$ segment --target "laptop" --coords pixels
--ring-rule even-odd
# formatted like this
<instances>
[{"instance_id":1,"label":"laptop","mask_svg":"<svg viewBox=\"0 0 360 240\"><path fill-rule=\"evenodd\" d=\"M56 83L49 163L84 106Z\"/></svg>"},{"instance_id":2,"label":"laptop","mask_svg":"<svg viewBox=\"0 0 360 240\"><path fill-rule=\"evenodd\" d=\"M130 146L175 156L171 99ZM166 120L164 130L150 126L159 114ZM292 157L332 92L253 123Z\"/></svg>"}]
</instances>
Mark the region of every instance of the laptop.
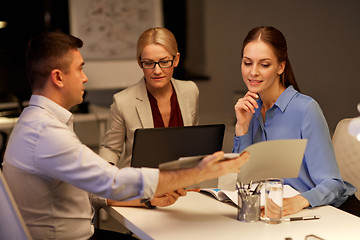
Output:
<instances>
[{"instance_id":1,"label":"laptop","mask_svg":"<svg viewBox=\"0 0 360 240\"><path fill-rule=\"evenodd\" d=\"M132 167L143 167L158 168L159 164L178 159L182 157L211 154L222 149L225 128L225 124L212 124L210 125L187 126L181 127L153 128L148 128L136 129L134 133L134 139L131 164Z\"/></svg>"}]
</instances>

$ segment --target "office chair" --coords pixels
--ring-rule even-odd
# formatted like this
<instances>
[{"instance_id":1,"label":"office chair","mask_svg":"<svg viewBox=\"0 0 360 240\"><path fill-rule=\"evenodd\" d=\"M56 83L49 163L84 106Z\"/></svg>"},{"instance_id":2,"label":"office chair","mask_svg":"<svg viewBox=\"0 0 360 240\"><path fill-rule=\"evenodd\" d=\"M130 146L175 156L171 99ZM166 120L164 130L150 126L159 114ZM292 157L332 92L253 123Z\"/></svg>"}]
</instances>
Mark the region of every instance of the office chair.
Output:
<instances>
[{"instance_id":1,"label":"office chair","mask_svg":"<svg viewBox=\"0 0 360 240\"><path fill-rule=\"evenodd\" d=\"M0 229L0 239L32 240L32 239L25 224L21 215L14 199L12 195L2 172L0 169Z\"/></svg>"},{"instance_id":2,"label":"office chair","mask_svg":"<svg viewBox=\"0 0 360 240\"><path fill-rule=\"evenodd\" d=\"M0 169L2 169L2 164L5 151L7 142L7 133L0 131Z\"/></svg>"},{"instance_id":3,"label":"office chair","mask_svg":"<svg viewBox=\"0 0 360 240\"><path fill-rule=\"evenodd\" d=\"M332 140L337 162L339 167L340 172L344 180L354 185L358 190L356 193L356 198L360 199L360 153L360 142L354 137L349 134L348 129L349 122L353 119L348 118L342 120L337 124Z\"/></svg>"}]
</instances>

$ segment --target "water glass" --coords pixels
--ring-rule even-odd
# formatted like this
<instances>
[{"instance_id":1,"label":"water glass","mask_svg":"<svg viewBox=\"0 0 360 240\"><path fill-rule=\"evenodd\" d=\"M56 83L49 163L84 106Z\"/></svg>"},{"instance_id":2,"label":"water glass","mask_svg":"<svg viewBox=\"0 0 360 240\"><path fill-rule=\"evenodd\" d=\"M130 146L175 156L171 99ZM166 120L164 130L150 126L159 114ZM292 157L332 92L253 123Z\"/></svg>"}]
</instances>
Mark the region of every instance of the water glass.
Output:
<instances>
[{"instance_id":1,"label":"water glass","mask_svg":"<svg viewBox=\"0 0 360 240\"><path fill-rule=\"evenodd\" d=\"M283 179L276 178L272 178L270 179L266 179L265 184L265 211L264 218L265 222L266 222L270 224L277 224L282 222L282 218L283 198L283 187L284 183Z\"/></svg>"}]
</instances>

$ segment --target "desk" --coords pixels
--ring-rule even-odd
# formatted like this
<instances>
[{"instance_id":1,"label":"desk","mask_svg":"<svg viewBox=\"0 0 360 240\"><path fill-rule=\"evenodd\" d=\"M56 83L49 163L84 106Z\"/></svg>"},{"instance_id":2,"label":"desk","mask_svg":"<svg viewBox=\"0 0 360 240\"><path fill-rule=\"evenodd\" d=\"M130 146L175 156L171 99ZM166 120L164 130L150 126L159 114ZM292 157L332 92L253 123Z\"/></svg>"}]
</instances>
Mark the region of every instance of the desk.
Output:
<instances>
[{"instance_id":1,"label":"desk","mask_svg":"<svg viewBox=\"0 0 360 240\"><path fill-rule=\"evenodd\" d=\"M89 105L89 113L78 113L74 114L74 130L78 136L81 142L89 146L94 146L99 147L99 146L103 139L106 131L107 126L107 122L109 115L109 110L110 109L94 105ZM96 133L95 135L94 137L94 133Z\"/></svg>"},{"instance_id":2,"label":"desk","mask_svg":"<svg viewBox=\"0 0 360 240\"><path fill-rule=\"evenodd\" d=\"M74 114L74 130L77 134L82 142L87 145L95 145L98 147L103 138L106 131L106 126L109 115L109 109L107 108L94 105L89 105L89 113L78 113ZM14 118L0 117L0 130L6 132L9 136L10 134L18 119L19 118ZM94 131L97 134L94 138ZM93 124L96 128L92 127Z\"/></svg>"},{"instance_id":3,"label":"desk","mask_svg":"<svg viewBox=\"0 0 360 240\"><path fill-rule=\"evenodd\" d=\"M11 132L11 131L15 125L18 119L19 118L12 118L4 117L0 117L0 130L7 132Z\"/></svg>"},{"instance_id":4,"label":"desk","mask_svg":"<svg viewBox=\"0 0 360 240\"><path fill-rule=\"evenodd\" d=\"M193 239L214 239L219 240L226 239L253 239L257 240L266 239L266 240L273 239L283 240L287 237L291 237L294 240L304 240L306 235L313 234L327 240L333 240L360 239L360 218L352 215L330 206L324 206L312 209L305 209L295 215L302 216L318 215L322 217L318 220L286 222L275 225L270 225L262 222L248 223L244 223L236 220L237 214L237 209L233 206L218 201L213 198L201 193L193 192L189 192L187 196L180 198L174 205L164 208L150 209L130 207L106 207L106 211L118 221L143 240L152 239L160 240Z\"/></svg>"}]
</instances>

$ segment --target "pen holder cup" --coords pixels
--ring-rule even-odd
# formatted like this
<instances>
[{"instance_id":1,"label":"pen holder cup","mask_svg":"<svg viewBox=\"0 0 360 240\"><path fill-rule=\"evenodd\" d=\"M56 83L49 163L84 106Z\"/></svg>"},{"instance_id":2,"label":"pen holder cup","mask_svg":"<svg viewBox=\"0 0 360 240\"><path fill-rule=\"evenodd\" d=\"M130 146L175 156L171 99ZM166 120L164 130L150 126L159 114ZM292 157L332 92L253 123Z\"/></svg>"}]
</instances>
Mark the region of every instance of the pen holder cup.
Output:
<instances>
[{"instance_id":1,"label":"pen holder cup","mask_svg":"<svg viewBox=\"0 0 360 240\"><path fill-rule=\"evenodd\" d=\"M244 222L252 222L259 221L260 219L260 202L261 196L260 198L260 193L251 195L240 194L239 192L238 197L239 204L237 220Z\"/></svg>"}]
</instances>

